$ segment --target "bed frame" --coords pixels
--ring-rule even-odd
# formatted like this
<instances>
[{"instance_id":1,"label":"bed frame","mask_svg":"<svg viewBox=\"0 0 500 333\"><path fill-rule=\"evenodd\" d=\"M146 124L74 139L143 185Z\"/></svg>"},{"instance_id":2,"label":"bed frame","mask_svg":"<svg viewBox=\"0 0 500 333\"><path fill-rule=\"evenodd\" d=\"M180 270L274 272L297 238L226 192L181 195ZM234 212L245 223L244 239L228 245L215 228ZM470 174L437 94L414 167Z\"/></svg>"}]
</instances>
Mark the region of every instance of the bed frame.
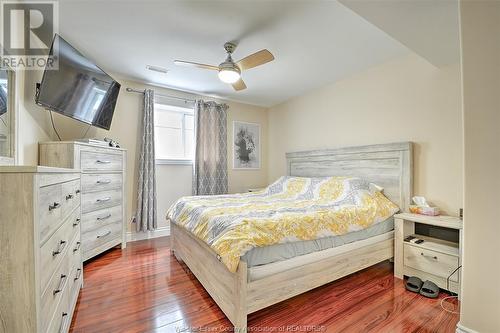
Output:
<instances>
[{"instance_id":1,"label":"bed frame","mask_svg":"<svg viewBox=\"0 0 500 333\"><path fill-rule=\"evenodd\" d=\"M178 260L186 264L232 323L236 332L247 332L247 315L264 308L315 288L393 257L394 253L394 239L385 240L317 261L252 281L248 279L247 264L240 260L237 272L232 273L218 260L215 252L206 244L175 223L171 223L171 249ZM345 175L358 176L384 187L385 195L407 212L412 192L412 142L397 143L286 153L288 175L314 177L322 176Z\"/></svg>"}]
</instances>

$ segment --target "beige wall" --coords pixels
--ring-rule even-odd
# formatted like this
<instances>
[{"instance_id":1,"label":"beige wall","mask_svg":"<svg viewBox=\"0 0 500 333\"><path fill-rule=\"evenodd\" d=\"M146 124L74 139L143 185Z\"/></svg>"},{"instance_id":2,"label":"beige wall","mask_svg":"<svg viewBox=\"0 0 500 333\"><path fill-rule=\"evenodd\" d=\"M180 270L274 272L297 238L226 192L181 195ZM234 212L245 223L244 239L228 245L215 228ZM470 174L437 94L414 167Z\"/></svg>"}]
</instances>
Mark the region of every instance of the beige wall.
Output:
<instances>
[{"instance_id":1,"label":"beige wall","mask_svg":"<svg viewBox=\"0 0 500 333\"><path fill-rule=\"evenodd\" d=\"M498 283L500 272L499 262L500 244L498 237L500 233L499 205L500 201L500 180L499 176L500 164L500 11L500 1L461 1L461 19L464 131L465 190L464 199L464 250L462 296L460 326L472 331L488 333L493 332L500 332L500 287Z\"/></svg>"},{"instance_id":2,"label":"beige wall","mask_svg":"<svg viewBox=\"0 0 500 333\"><path fill-rule=\"evenodd\" d=\"M229 193L245 192L249 188L262 187L267 185L268 147L268 126L267 109L251 105L226 102L229 106L228 119L228 163ZM261 169L257 170L237 170L233 169L232 156L233 158L233 122L234 120L261 124Z\"/></svg>"},{"instance_id":3,"label":"beige wall","mask_svg":"<svg viewBox=\"0 0 500 333\"><path fill-rule=\"evenodd\" d=\"M129 93L125 91L126 86L137 89L154 88L157 93L173 95L190 98L201 97L194 95L157 87L151 87L141 83L129 81L115 77L123 85L120 93L110 131L94 128L89 129L87 137L97 138L110 137L118 141L127 151L127 181L126 198L128 203L127 212L127 218L129 222L136 211L136 206L138 163L138 158L140 151L140 137L142 117L142 95L135 93ZM239 120L260 123L262 127L262 169L254 171L242 171L232 170L232 144L228 150L228 170L229 192L236 192L245 191L248 187L261 186L265 185L267 178L267 152L266 148L267 142L267 112L265 108L227 101L223 101L229 105L228 114L228 143L232 142L232 120ZM182 196L191 195L191 166L173 165L157 165L157 194L159 227L167 227L165 220L165 213L172 203ZM54 114L56 126L63 140L82 138L88 126L66 117ZM27 140L26 146L35 148L39 138L30 136ZM37 160L35 151L29 151L29 160ZM45 113L42 109L38 108L37 113ZM52 130L50 126L47 130L50 134ZM213 98L204 97L208 100L213 100Z\"/></svg>"},{"instance_id":4,"label":"beige wall","mask_svg":"<svg viewBox=\"0 0 500 333\"><path fill-rule=\"evenodd\" d=\"M417 56L411 55L372 68L360 74L290 100L269 110L269 173L269 182L286 173L285 152L301 150L394 142L399 141L412 141L416 143L414 158L415 162L415 194L426 196L432 202L450 214L457 215L462 203L462 132L460 94L460 73L458 64L440 69L436 68Z\"/></svg>"},{"instance_id":5,"label":"beige wall","mask_svg":"<svg viewBox=\"0 0 500 333\"><path fill-rule=\"evenodd\" d=\"M18 154L18 164L25 165L38 165L38 142L51 140L52 129L51 128L49 114L39 107L35 105L34 99L35 89L35 83L41 81L42 71L17 71L16 76L16 88L18 91L19 100L17 101L18 113L18 119L17 123L18 129L18 141L16 146Z\"/></svg>"}]
</instances>

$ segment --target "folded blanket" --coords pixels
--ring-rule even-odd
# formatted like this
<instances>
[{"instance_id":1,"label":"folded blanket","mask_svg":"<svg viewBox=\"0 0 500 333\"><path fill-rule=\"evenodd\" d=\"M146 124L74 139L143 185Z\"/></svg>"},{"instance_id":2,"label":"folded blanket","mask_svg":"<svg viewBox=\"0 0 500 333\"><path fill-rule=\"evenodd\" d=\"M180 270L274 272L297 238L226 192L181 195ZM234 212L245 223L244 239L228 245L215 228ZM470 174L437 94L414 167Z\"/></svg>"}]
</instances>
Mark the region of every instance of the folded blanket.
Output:
<instances>
[{"instance_id":1,"label":"folded blanket","mask_svg":"<svg viewBox=\"0 0 500 333\"><path fill-rule=\"evenodd\" d=\"M262 191L249 193L228 195L182 197L167 211L167 218L187 230L210 246L231 272L235 272L241 256L253 248L267 246L279 243L318 239L323 237L336 236L364 229L387 219L400 209L379 191L370 191L369 184L360 178L346 177L305 178L300 177L282 177Z\"/></svg>"}]
</instances>

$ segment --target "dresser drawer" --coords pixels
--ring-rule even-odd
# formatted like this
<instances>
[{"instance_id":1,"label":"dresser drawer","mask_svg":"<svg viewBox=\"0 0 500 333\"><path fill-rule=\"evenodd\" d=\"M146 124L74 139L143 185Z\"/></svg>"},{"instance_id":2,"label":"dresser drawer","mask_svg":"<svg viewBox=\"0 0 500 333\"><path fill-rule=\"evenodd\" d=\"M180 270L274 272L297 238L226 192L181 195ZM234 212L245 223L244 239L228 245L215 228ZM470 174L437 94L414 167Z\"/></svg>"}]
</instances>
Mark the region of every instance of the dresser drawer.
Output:
<instances>
[{"instance_id":1,"label":"dresser drawer","mask_svg":"<svg viewBox=\"0 0 500 333\"><path fill-rule=\"evenodd\" d=\"M98 229L88 232L82 233L82 244L84 253L87 251L94 249L114 239L121 238L122 234L122 225L121 221L115 223L106 225Z\"/></svg>"},{"instance_id":2,"label":"dresser drawer","mask_svg":"<svg viewBox=\"0 0 500 333\"><path fill-rule=\"evenodd\" d=\"M459 266L459 261L458 257L422 248L408 244L404 244L404 265L421 271L426 272L445 279ZM450 278L450 281L458 282L458 273L455 272Z\"/></svg>"},{"instance_id":3,"label":"dresser drawer","mask_svg":"<svg viewBox=\"0 0 500 333\"><path fill-rule=\"evenodd\" d=\"M102 191L114 189L122 189L122 173L115 173L113 174L83 174L81 179L82 185L82 192L86 193L91 192Z\"/></svg>"},{"instance_id":4,"label":"dresser drawer","mask_svg":"<svg viewBox=\"0 0 500 333\"><path fill-rule=\"evenodd\" d=\"M123 217L122 206L115 206L113 207L107 208L83 214L82 217L82 233L92 231L98 229L107 224L112 224L117 222L121 222Z\"/></svg>"},{"instance_id":5,"label":"dresser drawer","mask_svg":"<svg viewBox=\"0 0 500 333\"><path fill-rule=\"evenodd\" d=\"M62 188L61 184L56 184L54 185L46 186L39 189L38 194L38 210L39 220L40 240L43 244L60 225L62 220L62 214L61 210L63 202L61 201L62 195Z\"/></svg>"},{"instance_id":6,"label":"dresser drawer","mask_svg":"<svg viewBox=\"0 0 500 333\"><path fill-rule=\"evenodd\" d=\"M82 251L80 238L79 234L72 243L69 249L69 283L68 292L70 304L71 304L75 301L81 287L83 278L82 255Z\"/></svg>"},{"instance_id":7,"label":"dresser drawer","mask_svg":"<svg viewBox=\"0 0 500 333\"><path fill-rule=\"evenodd\" d=\"M80 204L80 180L76 180L64 183L61 186L62 190L62 194L61 201L63 203L61 209L62 214L62 218L64 218L76 207Z\"/></svg>"},{"instance_id":8,"label":"dresser drawer","mask_svg":"<svg viewBox=\"0 0 500 333\"><path fill-rule=\"evenodd\" d=\"M46 332L49 333L65 333L69 331L71 315L69 312L70 308L66 289L62 298L58 305L53 317Z\"/></svg>"},{"instance_id":9,"label":"dresser drawer","mask_svg":"<svg viewBox=\"0 0 500 333\"><path fill-rule=\"evenodd\" d=\"M83 268L81 263L79 266L73 266L70 270L68 295L70 304L76 303L79 292L82 286L83 280Z\"/></svg>"},{"instance_id":10,"label":"dresser drawer","mask_svg":"<svg viewBox=\"0 0 500 333\"><path fill-rule=\"evenodd\" d=\"M74 209L80 205L80 180L75 180L64 183L41 187L39 191L39 200L38 207L40 219L40 241L42 245L53 233Z\"/></svg>"},{"instance_id":11,"label":"dresser drawer","mask_svg":"<svg viewBox=\"0 0 500 333\"><path fill-rule=\"evenodd\" d=\"M69 247L68 254L67 253L69 267L77 266L81 264L81 254L82 250L81 243L81 238L80 233L76 234Z\"/></svg>"},{"instance_id":12,"label":"dresser drawer","mask_svg":"<svg viewBox=\"0 0 500 333\"><path fill-rule=\"evenodd\" d=\"M70 280L68 265L68 259L66 256L62 261L51 278L47 288L41 297L41 310L42 332L45 332L54 316L57 306L67 295L67 291Z\"/></svg>"},{"instance_id":13,"label":"dresser drawer","mask_svg":"<svg viewBox=\"0 0 500 333\"><path fill-rule=\"evenodd\" d=\"M81 151L80 160L80 169L83 171L122 171L122 155L120 154L100 152L86 151Z\"/></svg>"},{"instance_id":14,"label":"dresser drawer","mask_svg":"<svg viewBox=\"0 0 500 333\"><path fill-rule=\"evenodd\" d=\"M79 209L76 209L72 214L46 242L40 249L40 268L41 266L40 275L41 289L43 292L46 288L49 280L60 263L66 255L67 249L69 246L69 242L74 239L74 235L79 232L79 226L73 226L73 221L79 217Z\"/></svg>"},{"instance_id":15,"label":"dresser drawer","mask_svg":"<svg viewBox=\"0 0 500 333\"><path fill-rule=\"evenodd\" d=\"M121 204L122 200L122 190L110 190L108 191L96 192L90 193L86 193L82 194L82 213L86 213L104 208L116 206Z\"/></svg>"}]
</instances>

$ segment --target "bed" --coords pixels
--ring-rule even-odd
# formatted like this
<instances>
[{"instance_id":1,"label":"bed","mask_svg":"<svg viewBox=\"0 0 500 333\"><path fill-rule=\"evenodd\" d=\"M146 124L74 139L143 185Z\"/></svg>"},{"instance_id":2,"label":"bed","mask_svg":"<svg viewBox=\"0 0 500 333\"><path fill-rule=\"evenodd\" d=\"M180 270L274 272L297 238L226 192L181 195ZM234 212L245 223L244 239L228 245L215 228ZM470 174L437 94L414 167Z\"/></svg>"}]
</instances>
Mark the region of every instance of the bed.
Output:
<instances>
[{"instance_id":1,"label":"bed","mask_svg":"<svg viewBox=\"0 0 500 333\"><path fill-rule=\"evenodd\" d=\"M279 249L263 248L256 252L248 251L233 264L225 258L216 253L213 248L189 231L177 221L171 222L171 249L178 260L186 264L232 323L238 332L245 332L247 328L247 315L254 312L393 257L394 253L394 237L391 225L393 221L389 218L375 225L377 230L370 230L368 234L355 236L351 233L342 236L346 239L330 238L307 245L301 243L298 247L305 252L298 251L284 244L271 245L285 248ZM383 187L383 194L402 210L407 210L412 193L412 144L408 142L286 153L288 176L303 177L355 176Z\"/></svg>"}]
</instances>

